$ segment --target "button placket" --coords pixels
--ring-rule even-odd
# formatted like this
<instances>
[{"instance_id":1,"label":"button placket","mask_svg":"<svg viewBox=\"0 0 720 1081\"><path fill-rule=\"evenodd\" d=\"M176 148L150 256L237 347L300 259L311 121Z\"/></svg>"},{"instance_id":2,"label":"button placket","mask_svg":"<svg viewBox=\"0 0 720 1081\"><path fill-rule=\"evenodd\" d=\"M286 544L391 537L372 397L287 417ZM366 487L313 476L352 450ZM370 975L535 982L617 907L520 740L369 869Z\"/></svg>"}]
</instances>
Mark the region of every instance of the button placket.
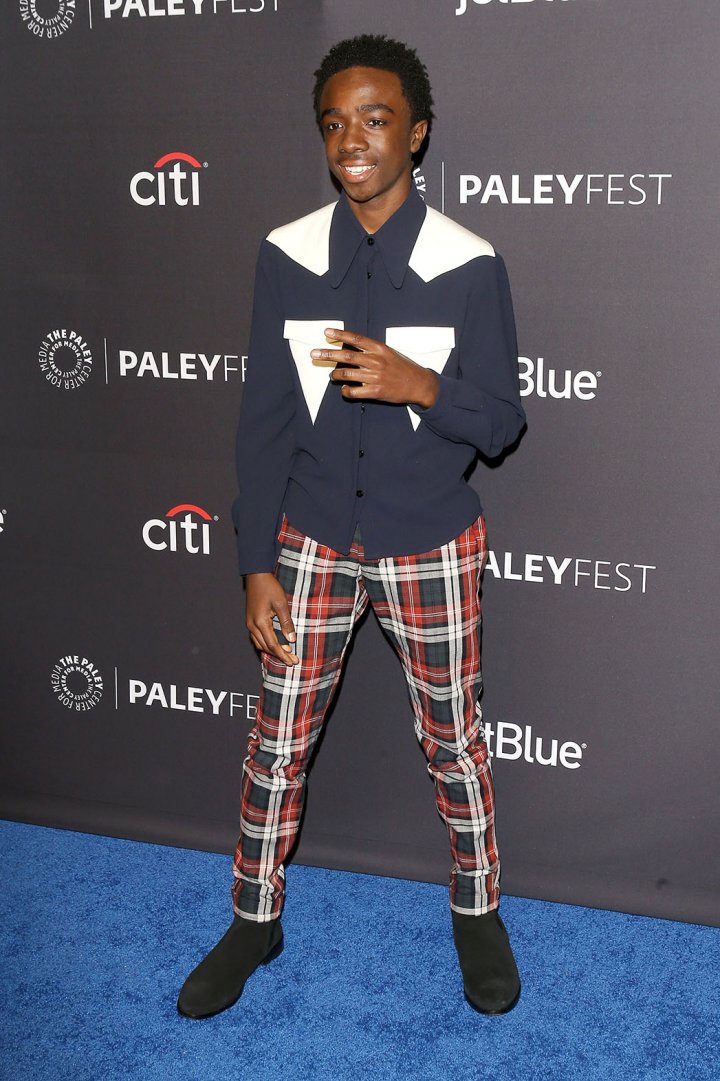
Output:
<instances>
[{"instance_id":1,"label":"button placket","mask_svg":"<svg viewBox=\"0 0 720 1081\"><path fill-rule=\"evenodd\" d=\"M360 421L357 448L356 500L365 499L366 493L364 485L366 480L364 459L366 454L365 447L367 437L366 426L366 403L360 402ZM369 334L371 318L373 279L376 254L374 250L368 250L363 260L365 272L364 305L365 309L365 324L361 331L365 334ZM373 236L367 236L366 241L367 249L374 249L375 241Z\"/></svg>"}]
</instances>

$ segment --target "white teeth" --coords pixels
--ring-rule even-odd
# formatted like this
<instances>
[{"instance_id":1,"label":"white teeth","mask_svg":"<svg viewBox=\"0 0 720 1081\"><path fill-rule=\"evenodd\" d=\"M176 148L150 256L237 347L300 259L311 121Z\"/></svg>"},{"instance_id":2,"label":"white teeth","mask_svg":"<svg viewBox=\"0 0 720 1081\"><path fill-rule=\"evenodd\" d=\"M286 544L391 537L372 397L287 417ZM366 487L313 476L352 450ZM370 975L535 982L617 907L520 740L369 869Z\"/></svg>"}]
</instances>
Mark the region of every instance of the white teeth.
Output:
<instances>
[{"instance_id":1,"label":"white teeth","mask_svg":"<svg viewBox=\"0 0 720 1081\"><path fill-rule=\"evenodd\" d=\"M374 168L374 165L369 165L355 166L344 165L342 168L353 175L358 175L371 169Z\"/></svg>"}]
</instances>

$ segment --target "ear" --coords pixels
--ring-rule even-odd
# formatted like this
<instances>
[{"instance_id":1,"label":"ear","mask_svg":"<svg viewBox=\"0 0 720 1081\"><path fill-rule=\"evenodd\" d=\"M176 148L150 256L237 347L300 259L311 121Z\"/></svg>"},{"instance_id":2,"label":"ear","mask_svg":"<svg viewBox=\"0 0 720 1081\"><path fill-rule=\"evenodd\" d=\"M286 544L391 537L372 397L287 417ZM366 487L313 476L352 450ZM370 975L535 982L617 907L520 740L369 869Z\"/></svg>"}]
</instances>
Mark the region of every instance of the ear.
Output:
<instances>
[{"instance_id":1,"label":"ear","mask_svg":"<svg viewBox=\"0 0 720 1081\"><path fill-rule=\"evenodd\" d=\"M411 127L411 134L410 149L412 154L416 153L420 148L426 136L428 128L428 122L425 120L421 120Z\"/></svg>"}]
</instances>

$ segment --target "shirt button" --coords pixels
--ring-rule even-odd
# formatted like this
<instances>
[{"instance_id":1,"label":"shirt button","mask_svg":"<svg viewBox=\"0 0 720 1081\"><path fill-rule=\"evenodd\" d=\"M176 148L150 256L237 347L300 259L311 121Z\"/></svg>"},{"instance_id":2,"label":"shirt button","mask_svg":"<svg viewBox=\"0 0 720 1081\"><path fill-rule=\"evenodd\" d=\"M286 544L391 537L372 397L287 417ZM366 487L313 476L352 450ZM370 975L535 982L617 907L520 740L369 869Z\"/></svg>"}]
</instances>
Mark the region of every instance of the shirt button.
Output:
<instances>
[{"instance_id":1,"label":"shirt button","mask_svg":"<svg viewBox=\"0 0 720 1081\"><path fill-rule=\"evenodd\" d=\"M364 450L360 449L359 452L359 456L360 458L364 457Z\"/></svg>"},{"instance_id":2,"label":"shirt button","mask_svg":"<svg viewBox=\"0 0 720 1081\"><path fill-rule=\"evenodd\" d=\"M360 489L356 491L356 497L361 498L365 495L364 490Z\"/></svg>"},{"instance_id":3,"label":"shirt button","mask_svg":"<svg viewBox=\"0 0 720 1081\"><path fill-rule=\"evenodd\" d=\"M372 272L371 271L367 271L367 277L369 280L372 276Z\"/></svg>"},{"instance_id":4,"label":"shirt button","mask_svg":"<svg viewBox=\"0 0 720 1081\"><path fill-rule=\"evenodd\" d=\"M366 408L364 404L362 405L361 406L361 413L364 413Z\"/></svg>"},{"instance_id":5,"label":"shirt button","mask_svg":"<svg viewBox=\"0 0 720 1081\"><path fill-rule=\"evenodd\" d=\"M369 246L373 246L375 242L374 237L370 235L367 239L367 243Z\"/></svg>"}]
</instances>

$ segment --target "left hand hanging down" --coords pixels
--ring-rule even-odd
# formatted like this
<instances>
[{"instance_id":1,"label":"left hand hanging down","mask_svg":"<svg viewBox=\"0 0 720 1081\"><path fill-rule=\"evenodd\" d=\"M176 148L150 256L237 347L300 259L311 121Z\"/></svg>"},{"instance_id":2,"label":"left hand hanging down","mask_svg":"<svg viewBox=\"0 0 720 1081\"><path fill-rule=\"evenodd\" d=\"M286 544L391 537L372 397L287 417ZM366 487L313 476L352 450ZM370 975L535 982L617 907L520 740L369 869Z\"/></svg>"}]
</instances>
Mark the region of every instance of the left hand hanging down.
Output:
<instances>
[{"instance_id":1,"label":"left hand hanging down","mask_svg":"<svg viewBox=\"0 0 720 1081\"><path fill-rule=\"evenodd\" d=\"M438 393L438 381L435 373L394 350L386 344L351 331L328 328L325 333L328 340L342 342L354 349L312 349L311 358L335 361L338 365L330 374L331 381L343 384L341 392L345 399L375 400L397 404L413 405L428 408L434 404Z\"/></svg>"}]
</instances>

